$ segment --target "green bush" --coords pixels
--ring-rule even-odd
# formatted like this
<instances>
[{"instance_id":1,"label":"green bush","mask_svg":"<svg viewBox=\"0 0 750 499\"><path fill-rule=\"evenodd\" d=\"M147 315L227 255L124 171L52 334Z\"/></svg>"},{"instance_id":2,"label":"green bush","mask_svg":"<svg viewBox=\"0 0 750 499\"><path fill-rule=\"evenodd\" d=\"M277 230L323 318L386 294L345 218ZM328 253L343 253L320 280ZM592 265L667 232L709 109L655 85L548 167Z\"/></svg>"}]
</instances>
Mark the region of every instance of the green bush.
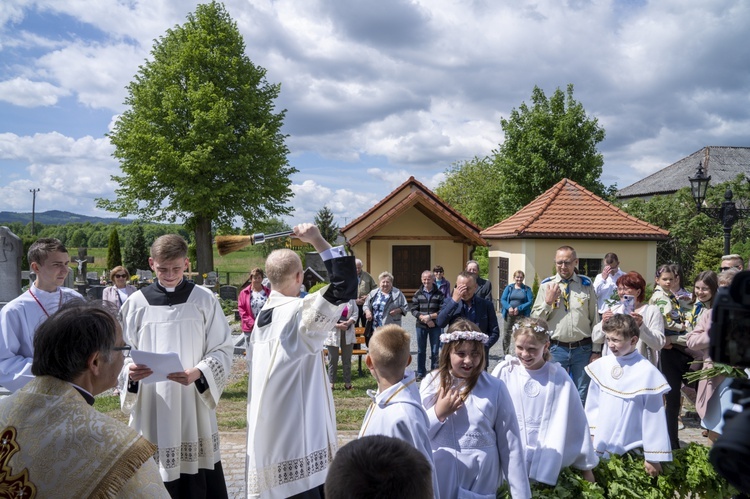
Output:
<instances>
[{"instance_id":1,"label":"green bush","mask_svg":"<svg viewBox=\"0 0 750 499\"><path fill-rule=\"evenodd\" d=\"M311 287L309 291L308 289L308 293L313 293L317 291L322 288L328 284L327 282L320 282Z\"/></svg>"},{"instance_id":2,"label":"green bush","mask_svg":"<svg viewBox=\"0 0 750 499\"><path fill-rule=\"evenodd\" d=\"M531 485L533 499L544 498L624 499L669 499L698 497L712 499L727 498L739 493L736 489L730 486L723 477L719 476L708 460L709 447L691 442L687 447L673 451L673 461L662 463L663 472L657 477L652 479L645 471L643 458L627 454L623 456L612 456L607 460L601 460L599 464L593 471L597 483L590 483L583 479L580 472L567 468L562 470L555 487L537 483ZM511 498L508 486L505 484L498 489L497 498Z\"/></svg>"}]
</instances>

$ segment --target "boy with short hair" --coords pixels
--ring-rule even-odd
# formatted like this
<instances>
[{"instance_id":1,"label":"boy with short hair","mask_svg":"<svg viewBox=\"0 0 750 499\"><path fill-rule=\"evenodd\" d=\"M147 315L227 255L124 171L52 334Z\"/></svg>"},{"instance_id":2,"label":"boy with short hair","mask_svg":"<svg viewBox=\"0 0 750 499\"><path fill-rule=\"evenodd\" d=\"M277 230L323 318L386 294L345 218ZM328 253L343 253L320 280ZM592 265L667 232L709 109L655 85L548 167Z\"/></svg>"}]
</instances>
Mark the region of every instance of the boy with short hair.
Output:
<instances>
[{"instance_id":1,"label":"boy with short hair","mask_svg":"<svg viewBox=\"0 0 750 499\"><path fill-rule=\"evenodd\" d=\"M33 339L36 329L65 302L76 299L84 299L79 293L72 289L62 286L68 274L70 259L67 249L57 238L42 238L32 243L27 255L31 270L37 277L27 291L6 304L0 311L0 384L12 392L16 391L33 379L31 368L33 356Z\"/></svg>"},{"instance_id":2,"label":"boy with short hair","mask_svg":"<svg viewBox=\"0 0 750 499\"><path fill-rule=\"evenodd\" d=\"M673 460L668 433L665 410L662 396L670 390L668 382L657 368L636 350L640 328L630 315L616 314L602 324L611 355L604 356L584 368L591 379L585 409L597 454L606 458L611 454L623 454L633 449L641 448L645 459L644 466L648 474L656 477L662 470L660 462Z\"/></svg>"},{"instance_id":3,"label":"boy with short hair","mask_svg":"<svg viewBox=\"0 0 750 499\"><path fill-rule=\"evenodd\" d=\"M329 332L338 321L344 306L357 296L357 277L354 256L347 256L342 246L334 248L321 236L317 226L302 223L294 228L295 237L312 245L319 252L328 272L330 284L318 292L299 298L300 288L304 275L300 256L288 249L275 250L267 257L265 269L272 285L270 296L258 315L247 346L248 369L250 373L248 382L246 489L249 498L322 497L328 468L337 448L335 413L323 355L324 344Z\"/></svg>"},{"instance_id":4,"label":"boy with short hair","mask_svg":"<svg viewBox=\"0 0 750 499\"><path fill-rule=\"evenodd\" d=\"M167 381L149 383L147 378L153 374L149 366L135 363L127 359L121 374L124 379L121 403L123 412L130 415L130 425L159 448L154 456L170 496L185 498L222 498L228 496L220 457L219 434L215 410L230 373L233 350L231 330L218 301L209 289L187 281L183 276L188 264L186 240L176 234L167 234L156 239L151 247L149 262L157 281L134 293L123 303L120 312L124 341L134 349L162 354L170 352L177 353L184 371L167 374Z\"/></svg>"},{"instance_id":5,"label":"boy with short hair","mask_svg":"<svg viewBox=\"0 0 750 499\"><path fill-rule=\"evenodd\" d=\"M432 459L432 449L428 432L429 420L422 404L414 373L405 369L411 363L410 346L410 335L398 325L390 324L375 331L371 339L365 361L368 368L378 384L377 392L368 391L372 402L365 416L359 437L370 435L385 435L401 439L411 444L428 459L432 468L432 479L434 495L438 498L438 484Z\"/></svg>"},{"instance_id":6,"label":"boy with short hair","mask_svg":"<svg viewBox=\"0 0 750 499\"><path fill-rule=\"evenodd\" d=\"M325 484L325 495L327 499L347 499L353 497L364 499L381 498L386 497L390 499L428 499L433 497L433 486L429 477L432 467L432 461L428 460L416 449L407 443L397 438L380 435L372 435L354 440L342 447L333 462Z\"/></svg>"}]
</instances>

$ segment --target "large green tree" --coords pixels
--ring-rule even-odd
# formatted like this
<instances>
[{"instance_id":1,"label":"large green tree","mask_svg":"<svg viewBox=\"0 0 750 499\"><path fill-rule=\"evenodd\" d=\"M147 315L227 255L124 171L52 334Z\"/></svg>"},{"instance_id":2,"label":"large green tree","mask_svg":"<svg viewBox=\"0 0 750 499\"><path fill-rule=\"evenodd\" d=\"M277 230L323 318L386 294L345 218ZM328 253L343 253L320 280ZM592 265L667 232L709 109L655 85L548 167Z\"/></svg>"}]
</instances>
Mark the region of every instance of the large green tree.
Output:
<instances>
[{"instance_id":1,"label":"large green tree","mask_svg":"<svg viewBox=\"0 0 750 499\"><path fill-rule=\"evenodd\" d=\"M253 220L291 212L286 203L291 196L290 177L296 170L288 165L285 138L281 131L285 111L275 112L274 102L280 91L280 85L267 83L265 69L254 65L245 54L245 44L236 26L221 3L212 2L198 6L183 25L174 27L156 41L151 53L152 59L141 66L134 80L128 85L127 109L117 120L109 137L115 148L114 156L120 160L123 175L112 177L119 184L115 201L98 199L98 205L123 216L134 214L145 220L173 221L180 218L195 235L198 275L213 270L212 227L230 227L236 217Z\"/></svg>"},{"instance_id":2,"label":"large green tree","mask_svg":"<svg viewBox=\"0 0 750 499\"><path fill-rule=\"evenodd\" d=\"M509 119L501 118L505 139L496 152L493 159L497 166L502 183L501 195L499 199L504 218L514 213L563 178L568 178L599 195L605 195L604 185L599 180L602 173L603 157L597 150L597 146L605 137L605 132L596 119L588 116L582 104L573 98L573 85L569 84L565 93L559 87L549 99L541 88L534 86L531 97L531 107L523 102L518 109L512 109Z\"/></svg>"},{"instance_id":3,"label":"large green tree","mask_svg":"<svg viewBox=\"0 0 750 499\"><path fill-rule=\"evenodd\" d=\"M454 207L470 220L481 227L485 228L498 222L504 213L498 201L502 194L502 183L497 165L488 158L480 158L476 157L470 160L454 163L446 173L446 178L436 189L436 194L449 204Z\"/></svg>"},{"instance_id":4,"label":"large green tree","mask_svg":"<svg viewBox=\"0 0 750 499\"><path fill-rule=\"evenodd\" d=\"M123 264L131 275L135 275L137 270L149 270L149 265L148 259L149 257L149 248L145 240L143 228L141 224L133 224L126 240L123 258Z\"/></svg>"}]
</instances>

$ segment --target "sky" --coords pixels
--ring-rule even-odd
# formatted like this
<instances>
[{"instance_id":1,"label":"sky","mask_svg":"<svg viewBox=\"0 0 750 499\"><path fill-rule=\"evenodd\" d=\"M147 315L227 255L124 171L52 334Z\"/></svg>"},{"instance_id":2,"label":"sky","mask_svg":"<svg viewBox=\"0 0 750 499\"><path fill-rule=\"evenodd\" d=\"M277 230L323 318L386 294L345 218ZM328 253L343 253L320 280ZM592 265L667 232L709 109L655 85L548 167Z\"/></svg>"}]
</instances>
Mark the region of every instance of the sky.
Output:
<instances>
[{"instance_id":1,"label":"sky","mask_svg":"<svg viewBox=\"0 0 750 499\"><path fill-rule=\"evenodd\" d=\"M266 69L267 82L282 84L275 110L287 109L284 125L290 165L299 170L292 178L294 213L286 220L292 224L308 221L326 204L341 226L359 216L411 176L434 190L454 163L492 154L504 140L500 120L529 99L535 84L548 95L573 83L575 98L607 132L598 149L604 155L603 184L624 187L706 146L750 146L750 2L739 0L502 0L227 0L223 3L243 36L250 61ZM95 198L114 199L116 184L110 177L121 173L106 135L125 108L126 87L149 57L155 41L194 12L198 1L184 0L3 0L0 4L0 211L32 212L32 189L36 189L36 211L63 210L86 215L113 217L117 215L96 208Z\"/></svg>"}]
</instances>

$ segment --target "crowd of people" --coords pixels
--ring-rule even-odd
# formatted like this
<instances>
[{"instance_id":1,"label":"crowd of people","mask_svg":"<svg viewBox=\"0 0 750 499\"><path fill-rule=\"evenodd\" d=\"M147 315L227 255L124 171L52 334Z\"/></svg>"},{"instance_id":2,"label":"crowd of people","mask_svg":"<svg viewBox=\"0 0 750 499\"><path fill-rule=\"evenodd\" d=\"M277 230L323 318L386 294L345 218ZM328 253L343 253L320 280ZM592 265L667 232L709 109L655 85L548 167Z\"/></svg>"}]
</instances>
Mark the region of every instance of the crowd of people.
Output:
<instances>
[{"instance_id":1,"label":"crowd of people","mask_svg":"<svg viewBox=\"0 0 750 499\"><path fill-rule=\"evenodd\" d=\"M687 292L679 266L663 264L656 269L650 300L644 275L622 269L616 253L604 255L602 272L593 279L579 273L576 249L563 245L554 253L555 274L542 280L535 297L521 270L498 295L504 327L501 335L490 282L479 277L479 263L470 259L452 287L440 265L421 273L421 285L409 302L386 270L373 279L344 247L331 247L312 223L295 226L294 236L316 248L328 272L329 284L314 294L299 293L304 275L299 255L288 249L273 250L262 269L254 268L238 300L248 368L246 483L247 497L347 497L354 488L364 498L371 491L391 490L394 497L492 497L505 481L513 497L531 497L530 482L554 485L562 468L571 467L593 482L593 469L610 455L637 452L647 473L655 477L680 444L678 435L683 394L695 404L710 444L722 433L724 411L732 406L728 379L713 376L691 387L684 376L690 369L709 368L711 309L720 287L726 287L744 265L740 255L723 256L720 272L699 272ZM230 373L233 349L230 326L212 292L185 279L187 244L179 235L164 235L153 242L149 262L157 281L138 290L128 284L129 274L122 266L111 270L112 285L100 303L84 301L81 295L62 286L71 260L63 244L54 239L39 239L29 248L29 261L36 278L28 290L0 310L0 383L14 393L0 402L0 429L9 467L21 493L75 497L228 497L221 459L216 409ZM354 328L360 324L372 329L365 363L377 383L357 440L338 451L333 391L341 357L345 390L352 390L351 367ZM95 395L118 386L121 408L131 418L126 426L92 409ZM411 336L401 325L405 315L414 316L417 348L416 372L411 372ZM501 339L505 356L489 373L489 349Z\"/></svg>"}]
</instances>

